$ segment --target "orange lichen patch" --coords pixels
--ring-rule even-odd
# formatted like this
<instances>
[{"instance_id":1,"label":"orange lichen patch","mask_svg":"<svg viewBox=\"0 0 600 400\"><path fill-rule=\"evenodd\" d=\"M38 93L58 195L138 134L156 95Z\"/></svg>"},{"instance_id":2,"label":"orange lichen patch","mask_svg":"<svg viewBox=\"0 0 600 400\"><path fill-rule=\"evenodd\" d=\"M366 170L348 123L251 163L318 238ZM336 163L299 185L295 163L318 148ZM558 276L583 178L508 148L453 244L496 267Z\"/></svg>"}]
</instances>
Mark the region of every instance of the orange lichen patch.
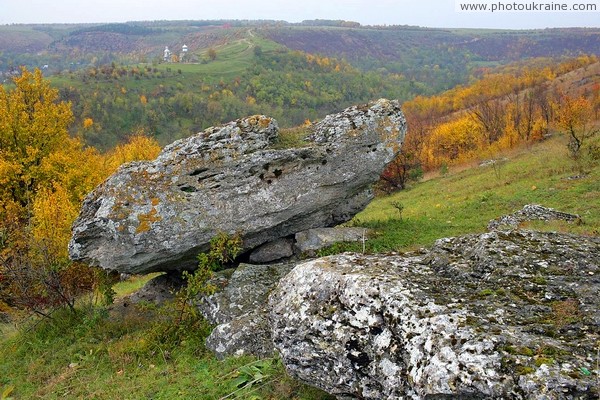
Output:
<instances>
[{"instance_id":1,"label":"orange lichen patch","mask_svg":"<svg viewBox=\"0 0 600 400\"><path fill-rule=\"evenodd\" d=\"M356 129L349 129L346 134L347 136L352 137L357 137L361 135L364 131L365 130L358 128L354 128Z\"/></svg>"},{"instance_id":2,"label":"orange lichen patch","mask_svg":"<svg viewBox=\"0 0 600 400\"><path fill-rule=\"evenodd\" d=\"M141 233L149 231L151 228L152 223L157 222L162 220L162 217L157 215L157 210L153 207L150 212L146 214L142 214L138 215L138 220L140 223L136 230L136 233Z\"/></svg>"},{"instance_id":3,"label":"orange lichen patch","mask_svg":"<svg viewBox=\"0 0 600 400\"><path fill-rule=\"evenodd\" d=\"M120 204L115 204L112 208L111 212L110 217L111 218L115 220L123 220L127 219L131 212L131 210L126 207L125 207Z\"/></svg>"},{"instance_id":4,"label":"orange lichen patch","mask_svg":"<svg viewBox=\"0 0 600 400\"><path fill-rule=\"evenodd\" d=\"M259 121L260 126L263 128L267 128L271 122L273 120L270 118L261 118Z\"/></svg>"},{"instance_id":5,"label":"orange lichen patch","mask_svg":"<svg viewBox=\"0 0 600 400\"><path fill-rule=\"evenodd\" d=\"M153 206L155 206L159 204L160 200L157 198L155 197L151 199L151 202Z\"/></svg>"}]
</instances>

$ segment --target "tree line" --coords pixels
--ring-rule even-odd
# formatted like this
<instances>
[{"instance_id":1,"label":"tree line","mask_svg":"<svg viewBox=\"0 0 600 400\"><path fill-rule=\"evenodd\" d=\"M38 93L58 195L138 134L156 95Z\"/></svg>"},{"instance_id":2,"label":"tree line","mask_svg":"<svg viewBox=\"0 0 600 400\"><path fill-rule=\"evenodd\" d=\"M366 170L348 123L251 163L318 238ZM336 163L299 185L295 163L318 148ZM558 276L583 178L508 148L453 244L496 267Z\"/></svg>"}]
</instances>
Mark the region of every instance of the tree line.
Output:
<instances>
[{"instance_id":1,"label":"tree line","mask_svg":"<svg viewBox=\"0 0 600 400\"><path fill-rule=\"evenodd\" d=\"M491 157L503 150L544 139L553 128L569 135L569 151L573 158L579 157L584 143L597 132L592 122L597 119L600 111L600 84L596 83L584 91L567 93L554 84L567 74L576 70L597 65L599 59L594 56L581 56L559 63L550 63L544 66L521 66L515 69L512 65L496 71L483 71L479 79L467 86L459 86L442 94L428 97L419 96L403 104L410 132L403 146L401 155L390 164L382 176L381 187L387 191L403 189L409 181L420 179L424 172L445 169L449 166ZM535 64L543 63L544 60L536 60Z\"/></svg>"},{"instance_id":2,"label":"tree line","mask_svg":"<svg viewBox=\"0 0 600 400\"><path fill-rule=\"evenodd\" d=\"M179 66L127 66L111 64L65 74L50 78L59 89L61 99L72 103L75 122L71 127L71 133L81 136L86 143L106 151L123 141L124 133L140 129L151 133L162 144L193 134L206 128L252 114L266 114L276 119L283 128L302 124L306 119L315 120L351 105L382 97L408 99L423 92L422 87L401 74L376 71L362 72L343 60L296 51L285 51L275 52L256 52L251 65L244 71L230 79L217 78L194 73Z\"/></svg>"}]
</instances>

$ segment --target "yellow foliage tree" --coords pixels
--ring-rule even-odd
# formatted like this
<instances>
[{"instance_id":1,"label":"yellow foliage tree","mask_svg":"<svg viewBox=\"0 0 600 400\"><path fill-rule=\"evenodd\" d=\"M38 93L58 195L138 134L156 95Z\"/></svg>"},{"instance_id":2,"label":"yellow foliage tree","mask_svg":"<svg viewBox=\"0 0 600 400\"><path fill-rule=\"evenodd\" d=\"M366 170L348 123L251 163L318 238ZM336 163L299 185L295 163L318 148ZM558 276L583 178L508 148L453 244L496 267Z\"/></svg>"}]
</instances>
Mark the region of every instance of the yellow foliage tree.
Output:
<instances>
[{"instance_id":1,"label":"yellow foliage tree","mask_svg":"<svg viewBox=\"0 0 600 400\"><path fill-rule=\"evenodd\" d=\"M83 127L84 129L88 129L92 127L94 124L94 122L92 118L85 118L83 121Z\"/></svg>"},{"instance_id":2,"label":"yellow foliage tree","mask_svg":"<svg viewBox=\"0 0 600 400\"><path fill-rule=\"evenodd\" d=\"M433 130L427 140L427 145L425 145L422 151L425 156L425 166L429 168L435 168L445 163L449 164L453 162L460 161L471 156L473 152L480 148L482 140L482 128L474 119L467 115L462 115L458 119L437 125Z\"/></svg>"},{"instance_id":3,"label":"yellow foliage tree","mask_svg":"<svg viewBox=\"0 0 600 400\"><path fill-rule=\"evenodd\" d=\"M148 160L156 158L160 152L161 148L156 140L145 135L143 131L139 131L130 137L127 143L118 146L106 155L106 164L108 168L108 174L112 173L120 166L125 163L133 161Z\"/></svg>"},{"instance_id":4,"label":"yellow foliage tree","mask_svg":"<svg viewBox=\"0 0 600 400\"><path fill-rule=\"evenodd\" d=\"M79 209L79 203L73 202L70 195L65 187L57 183L52 189L42 189L35 198L33 205L33 211L31 221L31 241L37 251L31 253L37 256L43 255L44 259L38 261L41 263L52 259L52 264L60 265L68 262L67 246L71 235L71 225L78 213Z\"/></svg>"},{"instance_id":5,"label":"yellow foliage tree","mask_svg":"<svg viewBox=\"0 0 600 400\"><path fill-rule=\"evenodd\" d=\"M584 97L574 98L567 96L563 96L562 103L559 111L558 120L558 127L570 136L568 146L570 154L574 159L578 158L581 148L586 140L597 134L600 130L593 125L593 119L594 111L591 101Z\"/></svg>"},{"instance_id":6,"label":"yellow foliage tree","mask_svg":"<svg viewBox=\"0 0 600 400\"><path fill-rule=\"evenodd\" d=\"M217 53L215 49L213 48L209 48L207 52L207 54L210 60L214 61L217 57Z\"/></svg>"},{"instance_id":7,"label":"yellow foliage tree","mask_svg":"<svg viewBox=\"0 0 600 400\"><path fill-rule=\"evenodd\" d=\"M94 284L94 271L86 266L69 262L67 245L71 235L70 229L85 195L124 162L153 158L161 151L156 141L139 133L133 135L129 142L118 147L108 155L101 155L96 149L84 147L78 139L68 136L68 126L73 119L69 103L58 102L58 92L50 87L38 69L32 73L23 68L21 76L14 79L15 87L9 91L0 86L0 302L26 308L43 315L49 306L66 305L73 309L76 297ZM93 126L91 118L86 125Z\"/></svg>"},{"instance_id":8,"label":"yellow foliage tree","mask_svg":"<svg viewBox=\"0 0 600 400\"><path fill-rule=\"evenodd\" d=\"M23 68L21 76L14 79L15 87L9 92L0 85L0 259L3 269L0 274L7 277L12 304L22 305L40 312L39 308L63 301L73 306L73 296L81 287L75 282L80 281L90 282L91 270L80 267L74 268L67 257L67 246L70 236L70 227L77 214L80 202L89 191L123 162L155 157L159 149L156 141L137 135L106 158L92 148L85 148L80 141L68 135L68 126L73 120L69 103L58 102L58 94L43 78L39 69L32 73ZM75 286L66 289L63 282L72 282ZM79 278L73 280L72 271L77 271ZM90 127L94 122L90 119L83 124Z\"/></svg>"},{"instance_id":9,"label":"yellow foliage tree","mask_svg":"<svg viewBox=\"0 0 600 400\"><path fill-rule=\"evenodd\" d=\"M51 179L44 175L42 168L43 160L56 151L60 151L65 142L69 140L68 127L73 119L69 103L57 102L58 90L50 88L48 81L44 81L40 69L32 73L23 68L21 77L14 77L15 89L7 93L0 85L0 180L2 184L0 190L0 202L16 202L25 211L31 203L33 194L37 191L49 186Z\"/></svg>"},{"instance_id":10,"label":"yellow foliage tree","mask_svg":"<svg viewBox=\"0 0 600 400\"><path fill-rule=\"evenodd\" d=\"M79 141L69 137L67 128L73 119L69 103L58 102L58 92L50 87L38 69L32 73L23 68L21 76L14 78L15 87L9 91L0 86L0 194L0 253L4 286L0 300L43 314L46 307L58 304L68 305L73 308L75 295L84 285L68 287L62 284L65 273L70 267L66 252L66 244L70 236L70 227L84 192L93 187L89 177L83 179L81 174L94 168L80 168L86 163L92 161L97 152L86 152ZM81 268L79 277L71 282L84 281L83 276L92 276L91 269Z\"/></svg>"}]
</instances>

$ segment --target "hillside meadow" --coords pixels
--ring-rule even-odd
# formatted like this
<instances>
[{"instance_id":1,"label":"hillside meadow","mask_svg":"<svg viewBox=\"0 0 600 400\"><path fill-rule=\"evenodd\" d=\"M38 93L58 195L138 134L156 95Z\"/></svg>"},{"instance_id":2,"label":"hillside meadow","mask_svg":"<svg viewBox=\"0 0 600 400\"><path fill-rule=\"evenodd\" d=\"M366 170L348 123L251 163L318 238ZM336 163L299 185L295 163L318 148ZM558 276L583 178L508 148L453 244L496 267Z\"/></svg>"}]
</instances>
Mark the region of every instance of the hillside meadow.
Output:
<instances>
[{"instance_id":1,"label":"hillside meadow","mask_svg":"<svg viewBox=\"0 0 600 400\"><path fill-rule=\"evenodd\" d=\"M165 399L177 398L186 399L332 399L328 395L289 379L277 358L258 360L251 357L235 358L218 361L204 349L203 342L210 329L201 319L193 319L173 328L173 306L157 307L152 304L128 305L126 297L153 276L137 277L115 285L116 299L113 305L101 306L93 296L79 299L77 314L62 310L56 311L52 320L26 319L16 325L2 324L0 384L6 398L22 399L43 398L135 399L140 398ZM366 252L408 252L432 244L437 238L484 231L489 220L520 209L526 204L536 203L581 216L582 224L538 223L522 227L575 233L585 235L598 235L600 231L600 167L597 160L572 160L568 155L565 135L557 133L545 141L498 154L500 162L494 166L464 165L412 185L406 190L377 198L349 224L371 228L376 234L366 242ZM347 250L362 251L360 245L329 248L324 254Z\"/></svg>"}]
</instances>

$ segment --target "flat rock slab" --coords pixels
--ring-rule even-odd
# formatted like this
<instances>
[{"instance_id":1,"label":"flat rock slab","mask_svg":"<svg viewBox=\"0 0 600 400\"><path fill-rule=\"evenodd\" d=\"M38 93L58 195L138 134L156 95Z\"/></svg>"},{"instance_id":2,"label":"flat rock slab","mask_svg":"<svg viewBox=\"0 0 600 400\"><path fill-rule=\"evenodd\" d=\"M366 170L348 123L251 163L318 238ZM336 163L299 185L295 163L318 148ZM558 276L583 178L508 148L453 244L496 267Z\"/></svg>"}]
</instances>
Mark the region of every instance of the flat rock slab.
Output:
<instances>
[{"instance_id":1,"label":"flat rock slab","mask_svg":"<svg viewBox=\"0 0 600 400\"><path fill-rule=\"evenodd\" d=\"M244 251L311 228L334 226L346 221L366 206L373 197L371 185L376 182L385 166L399 152L406 130L406 123L398 102L382 99L366 105L350 107L338 114L328 116L311 128L302 147L279 150L272 148L278 137L277 122L265 116L253 116L209 129L195 136L175 142L164 149L156 160L148 162L136 162L124 166L86 197L79 216L75 222L69 252L71 258L92 265L131 274L195 268L197 254L208 249L210 240L220 232L241 234Z\"/></svg>"},{"instance_id":2,"label":"flat rock slab","mask_svg":"<svg viewBox=\"0 0 600 400\"><path fill-rule=\"evenodd\" d=\"M262 245L256 249L250 254L249 259L250 263L270 263L278 260L290 258L294 255L294 240L289 238L282 238Z\"/></svg>"}]
</instances>

